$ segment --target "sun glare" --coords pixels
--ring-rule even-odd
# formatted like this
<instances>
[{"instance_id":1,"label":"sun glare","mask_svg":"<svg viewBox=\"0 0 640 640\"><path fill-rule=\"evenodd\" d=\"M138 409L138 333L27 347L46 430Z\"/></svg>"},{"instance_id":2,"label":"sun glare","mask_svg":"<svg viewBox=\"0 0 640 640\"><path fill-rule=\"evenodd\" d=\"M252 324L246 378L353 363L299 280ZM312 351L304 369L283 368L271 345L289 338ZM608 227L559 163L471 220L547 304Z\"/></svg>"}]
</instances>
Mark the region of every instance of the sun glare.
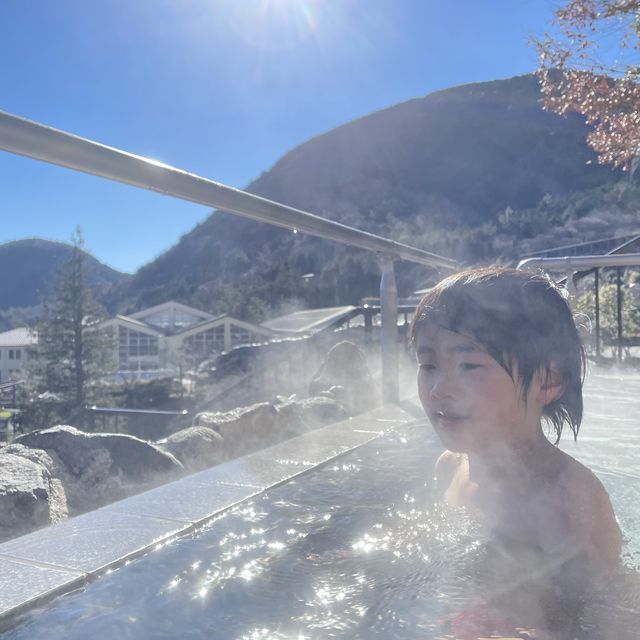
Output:
<instances>
[{"instance_id":1,"label":"sun glare","mask_svg":"<svg viewBox=\"0 0 640 640\"><path fill-rule=\"evenodd\" d=\"M233 4L231 26L248 45L264 51L280 51L294 48L314 36L319 27L320 0L246 0Z\"/></svg>"}]
</instances>

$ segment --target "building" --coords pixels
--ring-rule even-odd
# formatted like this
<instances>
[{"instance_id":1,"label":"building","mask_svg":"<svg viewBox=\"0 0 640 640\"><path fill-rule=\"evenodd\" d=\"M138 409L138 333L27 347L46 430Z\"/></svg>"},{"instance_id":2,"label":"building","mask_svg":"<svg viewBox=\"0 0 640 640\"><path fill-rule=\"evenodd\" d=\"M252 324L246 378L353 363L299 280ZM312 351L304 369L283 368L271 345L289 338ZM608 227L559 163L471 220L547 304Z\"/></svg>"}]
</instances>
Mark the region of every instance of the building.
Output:
<instances>
[{"instance_id":1,"label":"building","mask_svg":"<svg viewBox=\"0 0 640 640\"><path fill-rule=\"evenodd\" d=\"M26 369L29 356L27 349L37 343L37 338L35 333L25 327L22 327L0 333L0 383L24 378L26 374Z\"/></svg>"},{"instance_id":2,"label":"building","mask_svg":"<svg viewBox=\"0 0 640 640\"><path fill-rule=\"evenodd\" d=\"M275 334L268 328L250 323L225 315L216 316L174 301L169 301L127 316L119 315L101 324L101 328L112 332L115 345L115 360L119 372L137 372L145 377L152 377L168 370L175 370L179 367L192 368L202 361L240 344L269 341Z\"/></svg>"}]
</instances>

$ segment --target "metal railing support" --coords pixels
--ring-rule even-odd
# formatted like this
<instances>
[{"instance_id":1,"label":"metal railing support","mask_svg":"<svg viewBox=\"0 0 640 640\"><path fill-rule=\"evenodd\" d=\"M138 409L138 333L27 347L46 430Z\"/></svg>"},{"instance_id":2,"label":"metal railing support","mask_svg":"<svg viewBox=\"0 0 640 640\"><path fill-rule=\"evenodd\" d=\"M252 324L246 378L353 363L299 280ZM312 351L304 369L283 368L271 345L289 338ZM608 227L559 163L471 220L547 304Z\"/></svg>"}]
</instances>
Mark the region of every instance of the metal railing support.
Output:
<instances>
[{"instance_id":1,"label":"metal railing support","mask_svg":"<svg viewBox=\"0 0 640 640\"><path fill-rule=\"evenodd\" d=\"M382 364L382 389L384 402L395 402L399 401L398 364L398 334L397 321L398 313L397 304L398 298L393 259L389 256L382 256L381 261L382 271L380 288L382 331L381 342Z\"/></svg>"},{"instance_id":2,"label":"metal railing support","mask_svg":"<svg viewBox=\"0 0 640 640\"><path fill-rule=\"evenodd\" d=\"M622 362L622 349L623 331L622 308L622 269L619 265L616 269L616 298L617 332L617 358L618 362Z\"/></svg>"},{"instance_id":3,"label":"metal railing support","mask_svg":"<svg viewBox=\"0 0 640 640\"><path fill-rule=\"evenodd\" d=\"M597 361L600 361L601 355L601 342L600 311L600 296L599 269L595 268L595 280L594 284L595 292L595 323L596 357Z\"/></svg>"}]
</instances>

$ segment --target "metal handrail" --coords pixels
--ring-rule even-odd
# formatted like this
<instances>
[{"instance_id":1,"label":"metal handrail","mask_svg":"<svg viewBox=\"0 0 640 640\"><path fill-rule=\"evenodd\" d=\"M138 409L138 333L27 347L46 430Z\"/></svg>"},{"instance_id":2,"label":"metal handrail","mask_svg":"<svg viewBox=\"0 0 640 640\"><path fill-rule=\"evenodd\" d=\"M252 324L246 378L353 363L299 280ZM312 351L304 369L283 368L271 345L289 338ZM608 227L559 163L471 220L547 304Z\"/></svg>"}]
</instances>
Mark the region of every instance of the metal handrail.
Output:
<instances>
[{"instance_id":1,"label":"metal handrail","mask_svg":"<svg viewBox=\"0 0 640 640\"><path fill-rule=\"evenodd\" d=\"M518 262L517 269L534 268L539 268L547 270L570 271L578 271L592 268L636 266L640 265L640 254L635 253L631 254L615 254L559 257L529 258Z\"/></svg>"},{"instance_id":2,"label":"metal handrail","mask_svg":"<svg viewBox=\"0 0 640 640\"><path fill-rule=\"evenodd\" d=\"M4 112L0 110L0 149L47 162L219 209L248 218L371 251L391 257L438 268L455 269L458 264L453 260L338 223L307 212L242 191L167 165L83 138Z\"/></svg>"}]
</instances>

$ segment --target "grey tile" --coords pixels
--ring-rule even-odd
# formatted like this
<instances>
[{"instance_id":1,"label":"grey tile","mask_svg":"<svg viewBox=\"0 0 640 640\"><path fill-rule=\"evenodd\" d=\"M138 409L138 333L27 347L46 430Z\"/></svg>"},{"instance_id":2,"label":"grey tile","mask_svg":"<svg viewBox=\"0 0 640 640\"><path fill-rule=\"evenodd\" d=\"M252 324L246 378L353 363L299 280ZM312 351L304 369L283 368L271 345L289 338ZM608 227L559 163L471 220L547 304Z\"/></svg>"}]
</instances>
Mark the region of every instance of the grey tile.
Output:
<instances>
[{"instance_id":1,"label":"grey tile","mask_svg":"<svg viewBox=\"0 0 640 640\"><path fill-rule=\"evenodd\" d=\"M331 427L336 429L340 428L346 431L364 431L368 433L372 433L379 434L383 432L383 427L377 423L375 416L371 416L370 413L362 413L342 422L337 422L326 427L324 429Z\"/></svg>"},{"instance_id":2,"label":"grey tile","mask_svg":"<svg viewBox=\"0 0 640 640\"><path fill-rule=\"evenodd\" d=\"M255 453L255 457L272 460L289 465L294 465L302 470L322 463L352 448L350 445L336 442L332 434L323 434L316 432L309 433L277 444Z\"/></svg>"},{"instance_id":3,"label":"grey tile","mask_svg":"<svg viewBox=\"0 0 640 640\"><path fill-rule=\"evenodd\" d=\"M363 445L372 440L380 437L381 433L379 432L361 430L348 428L346 423L338 423L326 427L320 430L323 439L334 444L346 445L348 448L352 448Z\"/></svg>"},{"instance_id":4,"label":"grey tile","mask_svg":"<svg viewBox=\"0 0 640 640\"><path fill-rule=\"evenodd\" d=\"M403 424L415 420L414 416L409 412L397 405L393 404L386 404L364 415L368 415L376 422L374 423L383 425L389 423Z\"/></svg>"},{"instance_id":5,"label":"grey tile","mask_svg":"<svg viewBox=\"0 0 640 640\"><path fill-rule=\"evenodd\" d=\"M300 466L315 466L371 440L372 436L379 435L393 428L415 420L411 415L395 405L385 405L369 412L359 415L348 420L313 431L267 448L253 454L257 457Z\"/></svg>"},{"instance_id":6,"label":"grey tile","mask_svg":"<svg viewBox=\"0 0 640 640\"><path fill-rule=\"evenodd\" d=\"M16 611L47 597L53 597L56 593L73 590L84 583L85 577L83 573L63 571L18 562L0 557L0 617Z\"/></svg>"},{"instance_id":7,"label":"grey tile","mask_svg":"<svg viewBox=\"0 0 640 640\"><path fill-rule=\"evenodd\" d=\"M281 462L260 456L262 452L258 451L243 457L215 467L193 474L183 480L187 482L209 485L228 484L257 489L264 489L284 481L304 471L309 465L298 465Z\"/></svg>"},{"instance_id":8,"label":"grey tile","mask_svg":"<svg viewBox=\"0 0 640 640\"><path fill-rule=\"evenodd\" d=\"M359 415L353 417L352 421L362 427L376 432L383 431L391 427L406 423L415 420L415 416L398 405L392 404L386 404Z\"/></svg>"},{"instance_id":9,"label":"grey tile","mask_svg":"<svg viewBox=\"0 0 640 640\"><path fill-rule=\"evenodd\" d=\"M223 510L256 493L257 489L253 487L228 486L223 484L209 485L198 482L193 476L176 481L112 504L107 508L115 513L126 513L139 516L148 516L179 521L185 523L196 523Z\"/></svg>"},{"instance_id":10,"label":"grey tile","mask_svg":"<svg viewBox=\"0 0 640 640\"><path fill-rule=\"evenodd\" d=\"M186 528L183 523L114 512L110 507L104 507L6 542L0 545L0 556L9 556L90 573L95 573L134 555L179 532Z\"/></svg>"},{"instance_id":11,"label":"grey tile","mask_svg":"<svg viewBox=\"0 0 640 640\"><path fill-rule=\"evenodd\" d=\"M355 416L348 421L351 429L361 431L368 431L374 433L380 433L415 420L415 415L396 405L384 405L366 413Z\"/></svg>"}]
</instances>

